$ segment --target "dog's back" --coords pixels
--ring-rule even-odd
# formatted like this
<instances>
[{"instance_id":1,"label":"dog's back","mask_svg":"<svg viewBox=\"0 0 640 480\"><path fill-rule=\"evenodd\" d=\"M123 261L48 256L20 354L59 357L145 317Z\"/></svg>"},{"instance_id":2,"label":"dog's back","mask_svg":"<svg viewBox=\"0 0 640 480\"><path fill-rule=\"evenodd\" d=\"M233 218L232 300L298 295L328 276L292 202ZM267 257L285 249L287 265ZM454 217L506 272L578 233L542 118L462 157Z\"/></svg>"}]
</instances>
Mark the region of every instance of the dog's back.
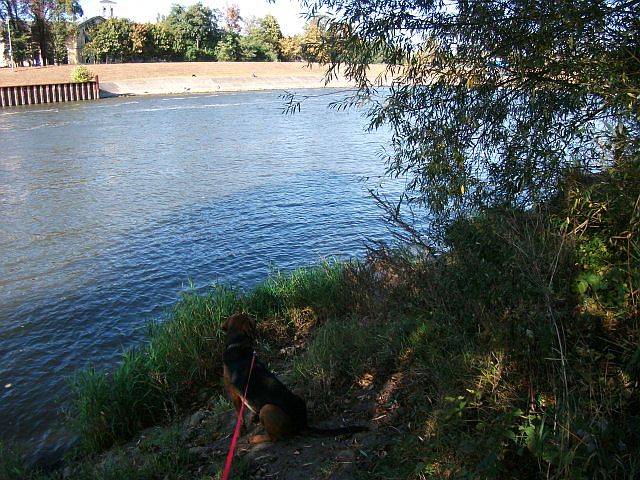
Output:
<instances>
[{"instance_id":1,"label":"dog's back","mask_svg":"<svg viewBox=\"0 0 640 480\"><path fill-rule=\"evenodd\" d=\"M271 372L257 359L254 368L257 374L252 379L247 395L248 401L255 404L258 412L265 405L270 404L275 405L285 411L291 416L295 423L297 432L304 430L307 426L307 415L306 406L304 400L293 393Z\"/></svg>"},{"instance_id":2,"label":"dog's back","mask_svg":"<svg viewBox=\"0 0 640 480\"><path fill-rule=\"evenodd\" d=\"M368 429L359 426L324 429L309 427L305 401L291 391L261 362L256 358L253 348L253 339L255 331L255 321L247 315L237 314L228 318L223 325L223 329L227 331L227 341L225 351L223 355L225 384L231 395L236 411L240 411L241 401L256 415L257 413L268 435L254 435L254 443L273 440L290 438L304 432L324 435L354 433Z\"/></svg>"}]
</instances>

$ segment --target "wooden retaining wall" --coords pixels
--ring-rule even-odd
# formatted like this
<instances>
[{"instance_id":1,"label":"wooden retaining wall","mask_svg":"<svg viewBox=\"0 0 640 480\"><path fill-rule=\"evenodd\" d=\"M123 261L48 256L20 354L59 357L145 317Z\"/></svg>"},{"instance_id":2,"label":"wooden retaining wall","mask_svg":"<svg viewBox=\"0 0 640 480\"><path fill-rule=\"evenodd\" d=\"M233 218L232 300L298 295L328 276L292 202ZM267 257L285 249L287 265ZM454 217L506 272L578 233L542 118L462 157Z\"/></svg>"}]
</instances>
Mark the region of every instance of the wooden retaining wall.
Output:
<instances>
[{"instance_id":1,"label":"wooden retaining wall","mask_svg":"<svg viewBox=\"0 0 640 480\"><path fill-rule=\"evenodd\" d=\"M99 82L97 75L94 81L79 83L65 83L19 86L6 86L0 87L0 104L1 108L24 105L92 100L100 99Z\"/></svg>"}]
</instances>

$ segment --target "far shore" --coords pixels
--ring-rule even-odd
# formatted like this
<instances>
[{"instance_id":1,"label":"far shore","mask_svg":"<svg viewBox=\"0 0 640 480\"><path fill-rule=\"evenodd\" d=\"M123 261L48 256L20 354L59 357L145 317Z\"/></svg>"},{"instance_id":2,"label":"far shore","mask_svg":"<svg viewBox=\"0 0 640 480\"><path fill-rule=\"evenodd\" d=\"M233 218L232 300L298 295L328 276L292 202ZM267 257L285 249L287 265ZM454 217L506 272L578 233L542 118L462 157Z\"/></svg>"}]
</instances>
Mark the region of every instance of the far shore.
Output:
<instances>
[{"instance_id":1,"label":"far shore","mask_svg":"<svg viewBox=\"0 0 640 480\"><path fill-rule=\"evenodd\" d=\"M325 67L321 65L298 62L165 62L161 63L131 63L86 65L98 77L103 95L129 95L228 92L262 90L283 90L300 88L347 87L353 84L342 76L326 84L324 79ZM75 65L63 65L43 67L20 67L13 71L9 68L0 68L0 86L36 85L68 82ZM384 71L384 65L373 65L371 69L372 79Z\"/></svg>"}]
</instances>

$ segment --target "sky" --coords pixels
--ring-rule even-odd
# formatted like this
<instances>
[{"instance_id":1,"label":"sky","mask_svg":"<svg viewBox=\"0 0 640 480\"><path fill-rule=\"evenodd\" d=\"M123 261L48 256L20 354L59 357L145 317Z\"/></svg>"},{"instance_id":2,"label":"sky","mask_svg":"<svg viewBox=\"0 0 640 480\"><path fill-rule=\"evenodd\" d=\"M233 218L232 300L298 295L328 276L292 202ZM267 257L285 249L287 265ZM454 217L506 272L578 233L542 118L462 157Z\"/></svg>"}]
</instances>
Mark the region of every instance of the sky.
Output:
<instances>
[{"instance_id":1,"label":"sky","mask_svg":"<svg viewBox=\"0 0 640 480\"><path fill-rule=\"evenodd\" d=\"M167 15L170 11L172 4L180 4L186 6L202 1L203 5L223 11L228 5L235 5L239 6L241 17L250 18L254 16L259 18L271 13L277 18L284 36L294 35L302 32L305 21L302 14L304 11L297 0L278 0L274 3L270 3L266 0L111 0L117 2L114 6L114 15L121 18L126 18L139 23L156 21L158 14ZM100 5L100 0L79 0L84 12L85 18L102 15L102 9Z\"/></svg>"}]
</instances>

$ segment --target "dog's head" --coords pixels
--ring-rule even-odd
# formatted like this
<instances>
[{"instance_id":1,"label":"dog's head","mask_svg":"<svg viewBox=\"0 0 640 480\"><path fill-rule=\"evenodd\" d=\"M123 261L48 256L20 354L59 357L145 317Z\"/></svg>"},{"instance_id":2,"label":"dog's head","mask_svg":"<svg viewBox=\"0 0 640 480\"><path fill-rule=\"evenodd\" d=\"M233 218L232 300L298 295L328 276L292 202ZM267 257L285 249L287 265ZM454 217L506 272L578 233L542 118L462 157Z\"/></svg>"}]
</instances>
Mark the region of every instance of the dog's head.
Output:
<instances>
[{"instance_id":1,"label":"dog's head","mask_svg":"<svg viewBox=\"0 0 640 480\"><path fill-rule=\"evenodd\" d=\"M222 329L228 333L241 334L253 339L255 335L256 325L256 320L247 314L241 313L229 316L222 325Z\"/></svg>"}]
</instances>

